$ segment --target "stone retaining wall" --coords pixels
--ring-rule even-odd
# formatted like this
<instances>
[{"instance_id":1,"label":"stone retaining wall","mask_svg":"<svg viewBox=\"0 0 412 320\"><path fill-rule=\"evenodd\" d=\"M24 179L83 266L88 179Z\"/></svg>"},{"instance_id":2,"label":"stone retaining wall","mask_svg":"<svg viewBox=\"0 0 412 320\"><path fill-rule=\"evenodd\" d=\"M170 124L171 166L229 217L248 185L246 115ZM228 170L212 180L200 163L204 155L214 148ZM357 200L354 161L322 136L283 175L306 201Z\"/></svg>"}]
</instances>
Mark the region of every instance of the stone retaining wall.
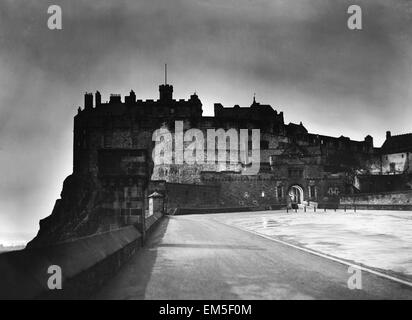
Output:
<instances>
[{"instance_id":1,"label":"stone retaining wall","mask_svg":"<svg viewBox=\"0 0 412 320\"><path fill-rule=\"evenodd\" d=\"M47 247L36 249L30 249L2 254L0 256L0 299L33 299L37 298L56 299L84 298L89 296L106 280L115 274L118 269L130 258L141 245L142 238L140 232L133 226L128 227L70 241ZM48 280L51 275L47 273L50 265L58 265L62 271L62 290L50 290L47 285Z\"/></svg>"},{"instance_id":2,"label":"stone retaining wall","mask_svg":"<svg viewBox=\"0 0 412 320\"><path fill-rule=\"evenodd\" d=\"M347 208L356 206L359 209L389 210L412 210L412 191L398 191L396 192L389 192L375 193L361 194L341 196L339 206L340 207L346 206Z\"/></svg>"},{"instance_id":3,"label":"stone retaining wall","mask_svg":"<svg viewBox=\"0 0 412 320\"><path fill-rule=\"evenodd\" d=\"M394 204L405 205L412 204L412 191L399 191L395 192L389 192L375 193L361 194L342 196L340 199L340 204L359 204L382 205L396 205Z\"/></svg>"}]
</instances>

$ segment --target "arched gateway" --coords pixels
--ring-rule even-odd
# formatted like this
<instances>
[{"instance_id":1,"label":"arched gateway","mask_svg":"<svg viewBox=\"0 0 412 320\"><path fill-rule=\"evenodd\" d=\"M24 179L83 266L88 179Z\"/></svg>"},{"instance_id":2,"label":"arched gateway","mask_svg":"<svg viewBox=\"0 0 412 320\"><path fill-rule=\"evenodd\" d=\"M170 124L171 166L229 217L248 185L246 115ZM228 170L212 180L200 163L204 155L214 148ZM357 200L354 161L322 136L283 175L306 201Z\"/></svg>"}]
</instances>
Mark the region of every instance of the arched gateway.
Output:
<instances>
[{"instance_id":1,"label":"arched gateway","mask_svg":"<svg viewBox=\"0 0 412 320\"><path fill-rule=\"evenodd\" d=\"M293 207L298 206L298 205L303 203L304 199L304 192L302 187L298 185L291 185L288 191L288 204L289 204Z\"/></svg>"}]
</instances>

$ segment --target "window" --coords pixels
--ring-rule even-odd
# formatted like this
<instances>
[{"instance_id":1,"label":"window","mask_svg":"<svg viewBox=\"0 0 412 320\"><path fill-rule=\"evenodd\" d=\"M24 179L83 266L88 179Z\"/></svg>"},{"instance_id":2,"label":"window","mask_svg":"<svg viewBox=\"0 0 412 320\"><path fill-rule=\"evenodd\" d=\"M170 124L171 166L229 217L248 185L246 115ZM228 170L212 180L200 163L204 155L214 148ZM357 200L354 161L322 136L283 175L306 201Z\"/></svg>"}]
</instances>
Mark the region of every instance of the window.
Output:
<instances>
[{"instance_id":1,"label":"window","mask_svg":"<svg viewBox=\"0 0 412 320\"><path fill-rule=\"evenodd\" d=\"M309 189L310 196L311 198L315 198L316 196L316 187L314 186L310 186Z\"/></svg>"},{"instance_id":2,"label":"window","mask_svg":"<svg viewBox=\"0 0 412 320\"><path fill-rule=\"evenodd\" d=\"M282 198L283 196L283 190L281 189L284 189L280 186L278 186L277 189L277 198Z\"/></svg>"}]
</instances>

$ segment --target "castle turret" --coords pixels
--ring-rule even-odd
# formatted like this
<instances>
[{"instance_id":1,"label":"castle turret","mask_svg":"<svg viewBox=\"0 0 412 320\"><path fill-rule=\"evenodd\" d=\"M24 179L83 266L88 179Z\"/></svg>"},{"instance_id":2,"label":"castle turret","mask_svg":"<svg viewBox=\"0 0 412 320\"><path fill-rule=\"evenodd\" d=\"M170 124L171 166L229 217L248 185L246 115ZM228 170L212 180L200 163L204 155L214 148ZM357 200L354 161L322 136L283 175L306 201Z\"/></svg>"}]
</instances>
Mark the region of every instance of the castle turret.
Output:
<instances>
[{"instance_id":1,"label":"castle turret","mask_svg":"<svg viewBox=\"0 0 412 320\"><path fill-rule=\"evenodd\" d=\"M136 95L134 91L132 89L129 96L125 96L125 103L128 104L134 104L136 101Z\"/></svg>"},{"instance_id":2,"label":"castle turret","mask_svg":"<svg viewBox=\"0 0 412 320\"><path fill-rule=\"evenodd\" d=\"M200 101L198 96L196 92L190 96L190 100L195 101Z\"/></svg>"},{"instance_id":3,"label":"castle turret","mask_svg":"<svg viewBox=\"0 0 412 320\"><path fill-rule=\"evenodd\" d=\"M93 94L91 93L86 92L84 96L84 106L86 110L88 109L92 109L93 107Z\"/></svg>"},{"instance_id":4,"label":"castle turret","mask_svg":"<svg viewBox=\"0 0 412 320\"><path fill-rule=\"evenodd\" d=\"M173 98L173 87L172 85L164 84L159 86L160 100L172 100Z\"/></svg>"}]
</instances>

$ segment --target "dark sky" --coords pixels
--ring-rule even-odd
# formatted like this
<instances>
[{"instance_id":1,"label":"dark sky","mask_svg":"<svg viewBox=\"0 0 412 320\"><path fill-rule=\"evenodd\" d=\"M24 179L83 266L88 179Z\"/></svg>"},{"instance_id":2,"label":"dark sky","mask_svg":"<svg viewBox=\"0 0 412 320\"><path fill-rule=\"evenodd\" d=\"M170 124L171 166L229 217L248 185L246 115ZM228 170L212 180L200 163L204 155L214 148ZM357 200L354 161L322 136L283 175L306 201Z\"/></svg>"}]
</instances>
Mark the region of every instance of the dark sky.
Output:
<instances>
[{"instance_id":1,"label":"dark sky","mask_svg":"<svg viewBox=\"0 0 412 320\"><path fill-rule=\"evenodd\" d=\"M168 62L169 78L175 89L175 98L186 98L196 90L203 103L205 114L212 115L213 103L249 105L255 92L258 101L270 104L285 114L285 122L302 122L310 132L336 136L344 135L361 141L368 133L374 137L376 147L382 144L386 129L398 134L412 131L412 75L412 1L396 0L331 1L327 0L132 0L43 1L2 0L0 4L0 244L10 239L27 240L36 234L39 219L49 215L61 189L63 180L72 171L72 125L77 106L83 103L83 92L100 90L105 101L110 93L126 93L133 88L140 99L157 98L158 85L163 81L163 65ZM351 31L346 27L347 9L350 4L359 4L363 10L363 31ZM52 4L61 5L63 12L63 31L50 31L47 27L47 7Z\"/></svg>"}]
</instances>

